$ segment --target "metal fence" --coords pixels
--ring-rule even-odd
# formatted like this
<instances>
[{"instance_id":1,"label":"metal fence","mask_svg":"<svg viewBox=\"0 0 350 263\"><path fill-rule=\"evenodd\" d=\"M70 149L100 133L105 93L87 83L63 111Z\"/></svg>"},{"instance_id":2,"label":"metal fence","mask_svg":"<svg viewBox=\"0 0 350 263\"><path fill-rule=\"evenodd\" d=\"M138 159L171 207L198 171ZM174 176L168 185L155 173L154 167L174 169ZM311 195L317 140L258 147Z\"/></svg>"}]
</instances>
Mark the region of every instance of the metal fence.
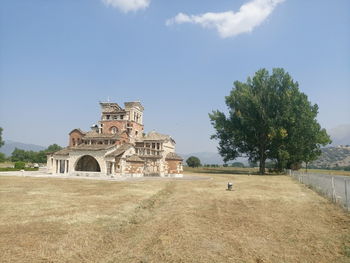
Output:
<instances>
[{"instance_id":1,"label":"metal fence","mask_svg":"<svg viewBox=\"0 0 350 263\"><path fill-rule=\"evenodd\" d=\"M335 203L340 205L349 212L350 210L350 176L340 176L327 174L309 173L298 172L289 170L286 172L293 178L301 183L306 185L320 194L325 196Z\"/></svg>"}]
</instances>

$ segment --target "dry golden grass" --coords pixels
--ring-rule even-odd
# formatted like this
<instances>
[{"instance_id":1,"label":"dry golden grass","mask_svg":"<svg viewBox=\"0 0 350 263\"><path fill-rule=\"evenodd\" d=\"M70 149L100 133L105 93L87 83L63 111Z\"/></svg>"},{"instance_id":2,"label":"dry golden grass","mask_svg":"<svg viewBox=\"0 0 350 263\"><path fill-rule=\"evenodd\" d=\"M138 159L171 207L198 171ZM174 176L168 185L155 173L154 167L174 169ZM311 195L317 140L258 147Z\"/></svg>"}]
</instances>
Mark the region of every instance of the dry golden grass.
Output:
<instances>
[{"instance_id":1,"label":"dry golden grass","mask_svg":"<svg viewBox=\"0 0 350 263\"><path fill-rule=\"evenodd\" d=\"M10 177L0 177L0 248L1 262L256 262L350 262L350 216L312 191L284 176L211 175L212 180L200 181L176 181L164 180L121 182ZM224 191L228 180L234 183L234 191Z\"/></svg>"},{"instance_id":2,"label":"dry golden grass","mask_svg":"<svg viewBox=\"0 0 350 263\"><path fill-rule=\"evenodd\" d=\"M317 173L326 174L337 175L341 175L350 176L350 171L334 170L318 169L308 169L306 172L306 169L300 169L300 172Z\"/></svg>"}]
</instances>

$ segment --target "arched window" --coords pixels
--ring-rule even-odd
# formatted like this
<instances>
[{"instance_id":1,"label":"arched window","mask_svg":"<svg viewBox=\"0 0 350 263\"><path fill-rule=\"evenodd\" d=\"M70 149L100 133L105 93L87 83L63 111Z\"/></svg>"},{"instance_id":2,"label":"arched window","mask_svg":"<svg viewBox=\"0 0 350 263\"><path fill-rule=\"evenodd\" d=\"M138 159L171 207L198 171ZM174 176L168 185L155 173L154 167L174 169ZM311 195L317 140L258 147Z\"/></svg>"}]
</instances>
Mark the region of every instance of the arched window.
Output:
<instances>
[{"instance_id":1,"label":"arched window","mask_svg":"<svg viewBox=\"0 0 350 263\"><path fill-rule=\"evenodd\" d=\"M111 132L112 134L116 134L118 132L118 128L114 126L112 127L111 128Z\"/></svg>"}]
</instances>

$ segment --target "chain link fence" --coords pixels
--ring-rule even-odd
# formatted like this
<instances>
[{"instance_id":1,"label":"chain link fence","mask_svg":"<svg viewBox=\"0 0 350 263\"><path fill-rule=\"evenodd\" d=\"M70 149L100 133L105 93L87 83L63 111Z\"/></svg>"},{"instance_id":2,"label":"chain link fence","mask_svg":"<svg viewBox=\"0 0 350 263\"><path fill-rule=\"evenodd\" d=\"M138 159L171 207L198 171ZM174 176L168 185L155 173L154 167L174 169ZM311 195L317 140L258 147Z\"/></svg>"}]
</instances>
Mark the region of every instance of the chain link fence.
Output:
<instances>
[{"instance_id":1,"label":"chain link fence","mask_svg":"<svg viewBox=\"0 0 350 263\"><path fill-rule=\"evenodd\" d=\"M325 196L333 202L338 204L342 206L346 211L350 211L350 176L339 176L327 174L310 173L306 173L288 170L287 169L287 174L293 178L301 183L306 185L320 194Z\"/></svg>"}]
</instances>

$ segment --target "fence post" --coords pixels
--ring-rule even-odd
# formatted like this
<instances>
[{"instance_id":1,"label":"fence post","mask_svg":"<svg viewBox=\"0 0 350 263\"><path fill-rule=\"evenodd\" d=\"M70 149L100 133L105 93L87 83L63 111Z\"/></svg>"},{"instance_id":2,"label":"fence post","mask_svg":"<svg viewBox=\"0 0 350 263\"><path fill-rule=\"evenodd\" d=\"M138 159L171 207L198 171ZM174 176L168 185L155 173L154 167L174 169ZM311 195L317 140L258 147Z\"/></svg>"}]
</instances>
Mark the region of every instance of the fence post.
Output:
<instances>
[{"instance_id":1,"label":"fence post","mask_svg":"<svg viewBox=\"0 0 350 263\"><path fill-rule=\"evenodd\" d=\"M335 188L334 181L334 176L331 177L332 191L332 198L333 202L336 202Z\"/></svg>"},{"instance_id":2,"label":"fence post","mask_svg":"<svg viewBox=\"0 0 350 263\"><path fill-rule=\"evenodd\" d=\"M349 210L349 206L348 202L349 202L348 198L347 185L347 181L348 180L344 179L345 193L345 207L348 212Z\"/></svg>"}]
</instances>

